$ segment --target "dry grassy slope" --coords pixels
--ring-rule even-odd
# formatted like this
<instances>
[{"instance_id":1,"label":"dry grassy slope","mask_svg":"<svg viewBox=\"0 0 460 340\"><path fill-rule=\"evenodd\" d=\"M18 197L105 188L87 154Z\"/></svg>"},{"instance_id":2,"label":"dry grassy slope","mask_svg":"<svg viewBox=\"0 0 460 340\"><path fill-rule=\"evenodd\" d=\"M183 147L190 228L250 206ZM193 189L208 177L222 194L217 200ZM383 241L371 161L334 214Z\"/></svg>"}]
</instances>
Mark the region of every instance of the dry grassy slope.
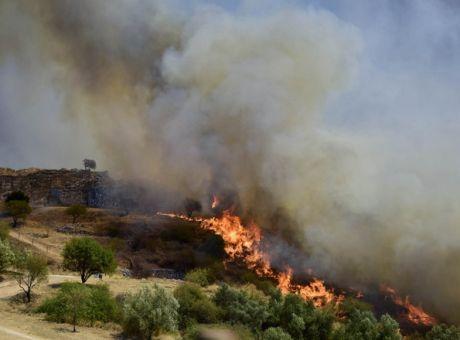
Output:
<instances>
[{"instance_id":1,"label":"dry grassy slope","mask_svg":"<svg viewBox=\"0 0 460 340\"><path fill-rule=\"evenodd\" d=\"M48 257L52 262L50 275L47 283L42 284L36 291L38 295L36 300L31 306L25 307L20 303L11 303L12 297L21 292L20 289L12 279L7 277L0 284L0 339L74 339L78 338L93 339L115 339L119 334L119 327L115 325L108 326L104 328L93 328L79 327L79 332L75 334L70 332L72 326L63 324L58 324L45 321L42 316L31 313L31 309L56 290L60 283L67 281L76 281L80 279L74 273L64 272L60 269L61 258L60 254L66 241L76 236L61 233L56 231L56 227L69 224L69 218L64 213L65 208L47 207L35 209L25 223L19 228L11 232L12 241L23 244ZM143 228L156 228L158 223L154 216L136 215L121 217L114 216L110 212L98 209L90 209L88 216L81 221L82 225L81 229L89 233L93 233L115 222L124 224L132 227L139 226ZM104 277L102 283L108 284L111 290L115 295L139 289L141 286L156 283L172 291L181 281L160 279L141 279L125 278L116 273L113 277ZM89 284L99 284L100 280L91 278ZM109 238L96 236L101 242L108 242ZM9 219L2 218L0 222L8 223Z\"/></svg>"}]
</instances>

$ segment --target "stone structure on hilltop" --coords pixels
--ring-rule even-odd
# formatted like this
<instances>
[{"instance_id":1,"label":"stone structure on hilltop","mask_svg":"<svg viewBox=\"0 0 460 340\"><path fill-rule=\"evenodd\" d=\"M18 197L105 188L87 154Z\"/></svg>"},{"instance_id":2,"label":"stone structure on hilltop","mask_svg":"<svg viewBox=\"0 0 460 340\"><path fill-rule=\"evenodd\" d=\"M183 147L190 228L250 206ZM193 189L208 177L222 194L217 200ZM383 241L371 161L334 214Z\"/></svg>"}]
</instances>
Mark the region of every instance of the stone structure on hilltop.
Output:
<instances>
[{"instance_id":1,"label":"stone structure on hilltop","mask_svg":"<svg viewBox=\"0 0 460 340\"><path fill-rule=\"evenodd\" d=\"M20 170L16 170L5 168L0 168L0 194L1 198L13 191L19 190L24 192L30 197L32 205L62 205L66 206L74 204L83 204L92 207L103 207L111 204L107 201L113 186L113 180L109 177L107 172L95 172L88 170L69 169L51 170L45 170L33 168Z\"/></svg>"}]
</instances>

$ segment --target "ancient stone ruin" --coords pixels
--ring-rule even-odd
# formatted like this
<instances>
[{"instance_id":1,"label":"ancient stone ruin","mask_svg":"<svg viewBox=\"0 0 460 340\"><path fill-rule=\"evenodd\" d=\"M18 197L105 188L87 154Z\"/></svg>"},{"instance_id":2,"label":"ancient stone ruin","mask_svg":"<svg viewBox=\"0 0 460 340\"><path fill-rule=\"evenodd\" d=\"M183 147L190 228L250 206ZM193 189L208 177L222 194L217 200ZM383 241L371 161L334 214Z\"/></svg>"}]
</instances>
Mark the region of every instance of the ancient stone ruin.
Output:
<instances>
[{"instance_id":1,"label":"ancient stone ruin","mask_svg":"<svg viewBox=\"0 0 460 340\"><path fill-rule=\"evenodd\" d=\"M0 195L2 199L9 193L13 191L18 190L25 192L30 198L32 205L61 205L66 206L74 204L83 204L92 207L102 207L108 205L107 198L109 193L113 185L113 180L109 177L107 172L96 172L88 170L69 169L51 170L47 170L32 168L20 170L16 170L5 168L0 168Z\"/></svg>"}]
</instances>

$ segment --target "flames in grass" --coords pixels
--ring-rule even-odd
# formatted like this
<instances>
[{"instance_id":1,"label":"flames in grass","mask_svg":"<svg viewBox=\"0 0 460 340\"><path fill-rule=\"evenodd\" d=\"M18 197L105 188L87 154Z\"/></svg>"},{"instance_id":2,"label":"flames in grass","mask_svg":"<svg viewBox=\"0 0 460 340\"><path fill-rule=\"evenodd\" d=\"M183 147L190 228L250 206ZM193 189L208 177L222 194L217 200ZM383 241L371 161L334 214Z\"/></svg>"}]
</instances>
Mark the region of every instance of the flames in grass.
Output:
<instances>
[{"instance_id":1,"label":"flames in grass","mask_svg":"<svg viewBox=\"0 0 460 340\"><path fill-rule=\"evenodd\" d=\"M270 263L268 256L263 250L261 245L262 237L262 231L254 222L244 226L240 217L232 213L231 210L224 210L219 217L190 217L185 215L170 213L157 213L160 215L200 223L201 228L209 230L222 237L225 245L225 251L231 261L238 261L242 262L250 269L261 276L273 279L278 282L278 287L283 294L292 293L298 294L303 298L312 302L316 307L320 307L330 304L338 304L344 299L343 295L335 293L333 289L330 289L325 286L324 281L314 278L308 284L304 285L294 283L292 279L293 275L292 268L287 268L284 272L279 272L273 269ZM407 311L407 319L413 323L419 325L429 326L435 324L436 320L425 312L421 307L417 307L411 304L408 298L403 299L397 294L395 290L389 287L383 287L381 292L392 299L395 304L404 307ZM214 195L210 206L214 209L219 205L220 200Z\"/></svg>"}]
</instances>

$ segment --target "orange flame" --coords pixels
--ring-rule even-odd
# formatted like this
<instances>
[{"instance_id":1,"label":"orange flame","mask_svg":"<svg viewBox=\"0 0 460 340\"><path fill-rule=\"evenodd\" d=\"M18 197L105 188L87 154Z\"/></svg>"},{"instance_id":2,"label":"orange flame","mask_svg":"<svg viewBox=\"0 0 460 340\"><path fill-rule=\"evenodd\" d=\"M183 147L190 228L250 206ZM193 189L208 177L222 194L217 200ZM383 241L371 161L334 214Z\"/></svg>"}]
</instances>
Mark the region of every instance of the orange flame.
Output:
<instances>
[{"instance_id":1,"label":"orange flame","mask_svg":"<svg viewBox=\"0 0 460 340\"><path fill-rule=\"evenodd\" d=\"M215 195L213 195L211 204L211 208L214 209L220 204L220 202L219 198Z\"/></svg>"},{"instance_id":2,"label":"orange flame","mask_svg":"<svg viewBox=\"0 0 460 340\"><path fill-rule=\"evenodd\" d=\"M272 278L278 281L278 286L284 294L291 293L296 293L306 300L312 301L315 306L320 307L332 302L339 303L344 297L334 295L333 291L326 288L323 281L316 279L306 285L301 285L292 283L292 269L288 268L286 272L278 273L272 268L267 256L261 249L261 245L262 235L261 230L254 222L245 227L240 218L227 210L223 212L222 217L212 217L208 218L200 217L189 217L184 215L180 215L165 213L158 213L159 215L178 218L188 221L200 222L201 228L212 231L223 238L225 251L231 260L238 260L243 262L250 269L255 271L258 275ZM213 200L213 204L219 200Z\"/></svg>"},{"instance_id":3,"label":"orange flame","mask_svg":"<svg viewBox=\"0 0 460 340\"><path fill-rule=\"evenodd\" d=\"M409 297L407 295L404 299L400 296L398 294L395 289L385 285L381 285L381 291L390 297L394 303L405 308L407 311L407 316L409 320L413 323L427 326L431 326L437 324L437 320L433 317L426 313L421 306L416 306L410 303Z\"/></svg>"}]
</instances>

